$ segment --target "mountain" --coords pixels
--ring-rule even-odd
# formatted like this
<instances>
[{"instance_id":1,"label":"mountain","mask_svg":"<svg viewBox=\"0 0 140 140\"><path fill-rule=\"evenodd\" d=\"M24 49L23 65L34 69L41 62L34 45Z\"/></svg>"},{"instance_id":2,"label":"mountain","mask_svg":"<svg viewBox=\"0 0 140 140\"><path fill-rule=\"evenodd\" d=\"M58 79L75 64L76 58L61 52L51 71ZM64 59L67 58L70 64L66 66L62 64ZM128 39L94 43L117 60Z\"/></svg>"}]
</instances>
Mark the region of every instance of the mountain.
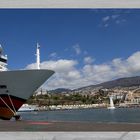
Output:
<instances>
[{"instance_id":1,"label":"mountain","mask_svg":"<svg viewBox=\"0 0 140 140\"><path fill-rule=\"evenodd\" d=\"M104 88L109 88L120 87L124 87L139 86L140 84L140 76L135 76L137 77L132 77L122 78L115 80L107 82L102 83L97 86L102 86Z\"/></svg>"},{"instance_id":2,"label":"mountain","mask_svg":"<svg viewBox=\"0 0 140 140\"><path fill-rule=\"evenodd\" d=\"M110 81L95 85L92 85L76 89L75 88L76 92L78 90L88 90L96 88L109 88L120 87L124 87L139 86L140 84L140 76L135 76L137 77L133 77L121 78L114 80Z\"/></svg>"},{"instance_id":3,"label":"mountain","mask_svg":"<svg viewBox=\"0 0 140 140\"><path fill-rule=\"evenodd\" d=\"M76 89L72 90L63 88L60 88L53 90L48 91L51 93L72 93L76 91L80 92L87 93L92 90L92 91L95 90L95 91L100 89L103 88L108 88L123 87L121 88L125 87L140 86L140 76L138 76L134 77L120 78L118 79L102 83L96 85L92 85L84 87L83 87Z\"/></svg>"},{"instance_id":4,"label":"mountain","mask_svg":"<svg viewBox=\"0 0 140 140\"><path fill-rule=\"evenodd\" d=\"M51 90L48 92L55 93L62 93L72 91L69 89L61 88L57 88L59 89Z\"/></svg>"}]
</instances>

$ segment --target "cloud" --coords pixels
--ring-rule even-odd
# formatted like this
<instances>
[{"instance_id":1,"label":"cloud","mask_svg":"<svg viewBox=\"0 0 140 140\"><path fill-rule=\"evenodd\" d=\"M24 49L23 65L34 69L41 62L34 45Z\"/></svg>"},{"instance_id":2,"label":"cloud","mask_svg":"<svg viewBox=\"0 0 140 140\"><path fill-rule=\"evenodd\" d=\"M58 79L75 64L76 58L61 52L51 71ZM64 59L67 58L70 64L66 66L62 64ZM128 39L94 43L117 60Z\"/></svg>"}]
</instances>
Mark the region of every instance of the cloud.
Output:
<instances>
[{"instance_id":1,"label":"cloud","mask_svg":"<svg viewBox=\"0 0 140 140\"><path fill-rule=\"evenodd\" d=\"M103 23L104 22L107 22L110 18L110 16L106 16L102 18Z\"/></svg>"},{"instance_id":2,"label":"cloud","mask_svg":"<svg viewBox=\"0 0 140 140\"><path fill-rule=\"evenodd\" d=\"M72 70L74 67L78 62L74 60L71 60L61 59L59 60L55 60L45 61L40 64L41 69L50 69L54 70L58 72L67 72L68 70ZM34 63L29 65L25 68L28 69L34 69L36 67L36 63Z\"/></svg>"},{"instance_id":3,"label":"cloud","mask_svg":"<svg viewBox=\"0 0 140 140\"><path fill-rule=\"evenodd\" d=\"M90 84L95 84L103 82L114 79L123 77L134 76L140 75L140 52L136 52L126 59L117 58L113 59L110 63L106 63L97 65L93 64L95 65L88 64L83 67L82 72L84 76L84 79L88 79L86 80L90 86ZM85 82L84 84L86 84Z\"/></svg>"},{"instance_id":4,"label":"cloud","mask_svg":"<svg viewBox=\"0 0 140 140\"><path fill-rule=\"evenodd\" d=\"M115 21L117 23L115 24L120 24L127 21L125 20L127 19L119 19Z\"/></svg>"},{"instance_id":5,"label":"cloud","mask_svg":"<svg viewBox=\"0 0 140 140\"><path fill-rule=\"evenodd\" d=\"M67 88L71 88L75 86L73 80L75 81L80 79L81 77L80 72L76 69L76 65L79 63L75 60L71 60L61 59L60 60L52 61L46 61L42 62L40 67L42 68L40 69L50 69L55 71L54 77L53 75L50 81L49 79L49 82L45 83L44 86L46 86L46 83L49 89L53 89L62 87ZM26 67L26 69L32 69L36 68L36 63L32 64L31 64Z\"/></svg>"},{"instance_id":6,"label":"cloud","mask_svg":"<svg viewBox=\"0 0 140 140\"><path fill-rule=\"evenodd\" d=\"M57 56L57 54L58 53L54 52L50 54L49 57L54 58L58 57Z\"/></svg>"},{"instance_id":7,"label":"cloud","mask_svg":"<svg viewBox=\"0 0 140 140\"><path fill-rule=\"evenodd\" d=\"M77 44L73 46L73 48L75 51L77 55L81 54L81 49L79 45L80 44Z\"/></svg>"},{"instance_id":8,"label":"cloud","mask_svg":"<svg viewBox=\"0 0 140 140\"><path fill-rule=\"evenodd\" d=\"M85 64L89 64L93 62L95 60L89 56L88 56L84 58L84 62Z\"/></svg>"},{"instance_id":9,"label":"cloud","mask_svg":"<svg viewBox=\"0 0 140 140\"><path fill-rule=\"evenodd\" d=\"M113 19L117 19L120 15L112 15L111 18Z\"/></svg>"},{"instance_id":10,"label":"cloud","mask_svg":"<svg viewBox=\"0 0 140 140\"><path fill-rule=\"evenodd\" d=\"M119 14L115 14L111 15L102 17L102 21L100 25L102 27L106 27L104 28L109 27L109 25L116 24L120 24L126 22L126 19Z\"/></svg>"},{"instance_id":11,"label":"cloud","mask_svg":"<svg viewBox=\"0 0 140 140\"><path fill-rule=\"evenodd\" d=\"M104 28L108 27L111 20L111 16L104 16L106 17L102 17L102 20L100 24L101 27L106 27Z\"/></svg>"},{"instance_id":12,"label":"cloud","mask_svg":"<svg viewBox=\"0 0 140 140\"><path fill-rule=\"evenodd\" d=\"M86 55L89 53L86 51L83 52L85 56Z\"/></svg>"},{"instance_id":13,"label":"cloud","mask_svg":"<svg viewBox=\"0 0 140 140\"><path fill-rule=\"evenodd\" d=\"M43 86L47 88L47 89L64 88L70 88L72 89L81 87L89 85L97 84L103 82L118 78L132 76L136 76L140 75L140 51L133 53L132 55L125 59L119 58L115 58L111 61L107 63L106 62L99 64L92 64L91 61L92 60L90 57L85 58L85 65L84 65L80 68L78 68L79 63L75 60L71 60L63 59L52 61L45 61L41 63L41 68L50 69L54 70L56 72L55 73ZM36 67L36 64L31 64L27 66L26 69L31 69Z\"/></svg>"},{"instance_id":14,"label":"cloud","mask_svg":"<svg viewBox=\"0 0 140 140\"><path fill-rule=\"evenodd\" d=\"M110 25L107 23L103 25L105 26L103 27L108 27Z\"/></svg>"}]
</instances>

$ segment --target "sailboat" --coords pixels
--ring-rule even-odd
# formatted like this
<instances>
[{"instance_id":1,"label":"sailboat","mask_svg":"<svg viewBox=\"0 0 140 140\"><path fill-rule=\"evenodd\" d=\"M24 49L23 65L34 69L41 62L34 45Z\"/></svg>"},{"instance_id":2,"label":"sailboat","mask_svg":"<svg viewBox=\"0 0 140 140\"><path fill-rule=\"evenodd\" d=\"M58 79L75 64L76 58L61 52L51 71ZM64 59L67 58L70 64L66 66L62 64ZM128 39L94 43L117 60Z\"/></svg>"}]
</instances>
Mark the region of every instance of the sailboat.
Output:
<instances>
[{"instance_id":1,"label":"sailboat","mask_svg":"<svg viewBox=\"0 0 140 140\"><path fill-rule=\"evenodd\" d=\"M110 101L110 107L109 105L108 109L115 109L115 107L113 101L113 97L111 96L109 97Z\"/></svg>"}]
</instances>

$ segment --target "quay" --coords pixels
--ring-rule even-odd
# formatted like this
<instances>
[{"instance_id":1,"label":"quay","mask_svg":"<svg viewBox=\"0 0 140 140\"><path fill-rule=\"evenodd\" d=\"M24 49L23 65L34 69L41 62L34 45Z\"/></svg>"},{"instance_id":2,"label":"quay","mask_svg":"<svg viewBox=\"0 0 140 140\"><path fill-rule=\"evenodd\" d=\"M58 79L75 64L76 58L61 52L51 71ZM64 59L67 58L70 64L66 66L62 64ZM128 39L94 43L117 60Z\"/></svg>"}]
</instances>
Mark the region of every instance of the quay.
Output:
<instances>
[{"instance_id":1,"label":"quay","mask_svg":"<svg viewBox=\"0 0 140 140\"><path fill-rule=\"evenodd\" d=\"M40 111L51 110L64 110L79 109L83 109L96 108L94 109L99 108L107 108L107 105L103 103L104 104L88 104L74 105L58 105L44 106L40 106L39 108L37 104L36 106L36 110Z\"/></svg>"},{"instance_id":2,"label":"quay","mask_svg":"<svg viewBox=\"0 0 140 140\"><path fill-rule=\"evenodd\" d=\"M76 132L85 131L140 131L140 123L103 123L85 122L57 122L49 121L51 122L43 121L0 121L0 132L7 131L11 131L9 132L16 131L25 131L29 132L40 131L68 131L72 132L72 131Z\"/></svg>"}]
</instances>

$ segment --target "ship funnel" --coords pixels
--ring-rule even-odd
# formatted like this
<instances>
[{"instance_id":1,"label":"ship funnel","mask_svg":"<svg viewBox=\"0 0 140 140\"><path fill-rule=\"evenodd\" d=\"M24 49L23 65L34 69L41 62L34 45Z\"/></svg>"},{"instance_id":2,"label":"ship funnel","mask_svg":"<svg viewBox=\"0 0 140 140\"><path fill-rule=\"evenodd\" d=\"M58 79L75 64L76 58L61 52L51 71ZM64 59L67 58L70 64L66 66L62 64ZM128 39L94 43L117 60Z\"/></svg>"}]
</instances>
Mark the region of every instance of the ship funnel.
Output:
<instances>
[{"instance_id":1,"label":"ship funnel","mask_svg":"<svg viewBox=\"0 0 140 140\"><path fill-rule=\"evenodd\" d=\"M40 69L40 46L37 42L37 44L36 57L37 70L38 69Z\"/></svg>"}]
</instances>

